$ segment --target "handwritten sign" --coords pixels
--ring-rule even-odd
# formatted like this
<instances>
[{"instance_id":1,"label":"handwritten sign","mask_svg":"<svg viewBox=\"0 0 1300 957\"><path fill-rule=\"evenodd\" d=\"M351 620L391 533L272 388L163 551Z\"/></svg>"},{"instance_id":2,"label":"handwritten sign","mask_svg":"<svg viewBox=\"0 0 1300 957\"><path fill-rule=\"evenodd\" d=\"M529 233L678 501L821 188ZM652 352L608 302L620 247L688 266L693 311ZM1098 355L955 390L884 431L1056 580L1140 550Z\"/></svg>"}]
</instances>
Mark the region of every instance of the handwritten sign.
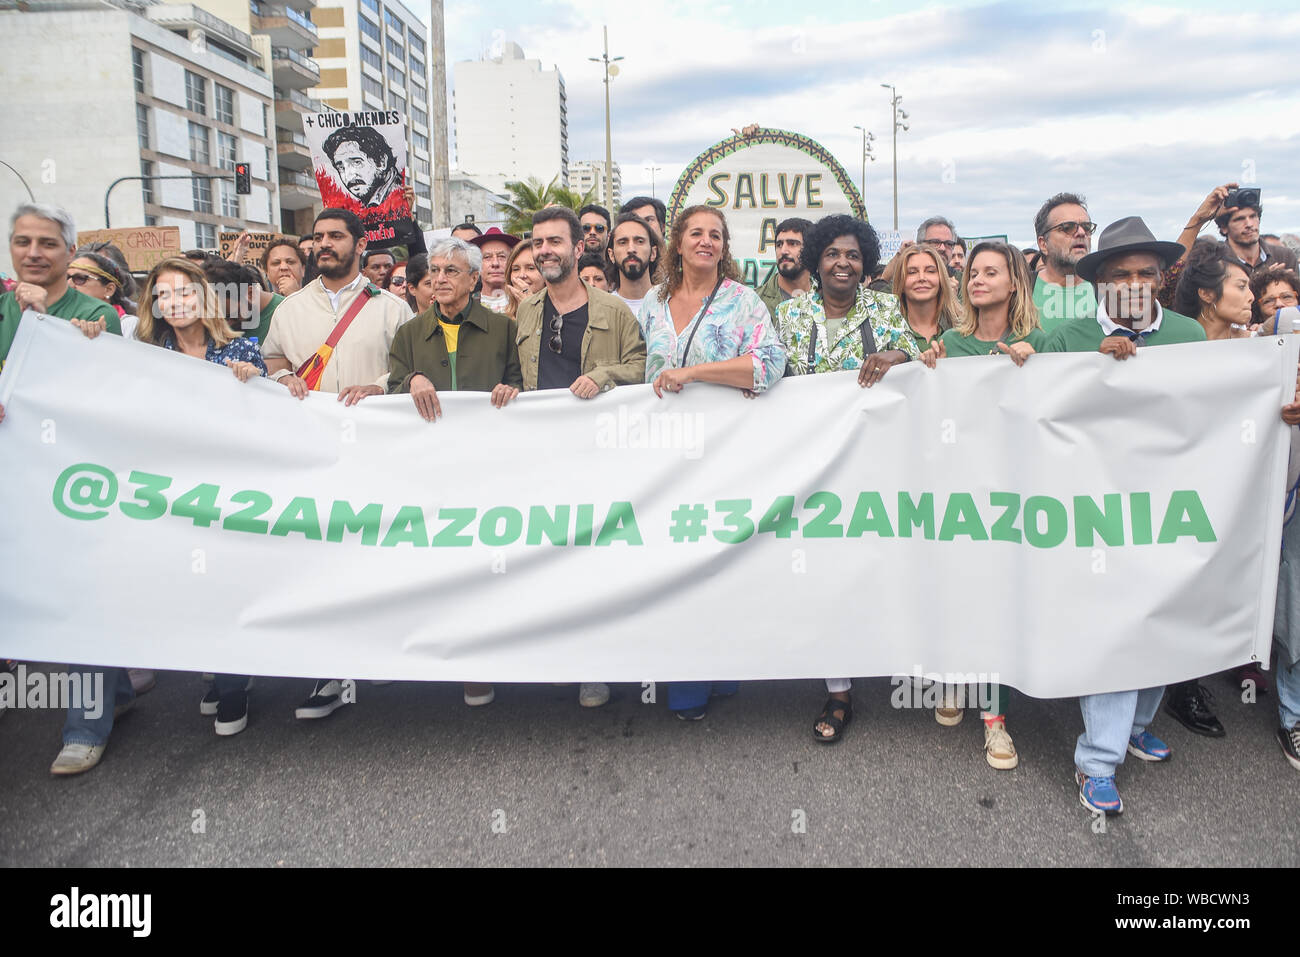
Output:
<instances>
[{"instance_id":1,"label":"handwritten sign","mask_svg":"<svg viewBox=\"0 0 1300 957\"><path fill-rule=\"evenodd\" d=\"M258 266L265 250L269 244L277 238L279 234L271 232L249 232L249 242L241 262L246 265ZM219 253L224 258L228 258L234 249L241 232L237 231L220 231L218 235Z\"/></svg>"},{"instance_id":2,"label":"handwritten sign","mask_svg":"<svg viewBox=\"0 0 1300 957\"><path fill-rule=\"evenodd\" d=\"M125 256L128 266L132 272L147 272L164 259L181 256L179 228L175 226L116 228L80 231L76 234L78 247L92 242L108 242L117 246Z\"/></svg>"},{"instance_id":3,"label":"handwritten sign","mask_svg":"<svg viewBox=\"0 0 1300 957\"><path fill-rule=\"evenodd\" d=\"M668 206L670 223L684 209L700 203L716 209L726 217L731 237L731 251L740 266L744 281L751 286L762 285L775 267L775 246L777 227L785 219L796 217L814 221L836 213L866 218L862 198L843 167L820 144L799 134L781 130L760 128L744 136L734 136L706 150L688 166L674 187Z\"/></svg>"}]
</instances>

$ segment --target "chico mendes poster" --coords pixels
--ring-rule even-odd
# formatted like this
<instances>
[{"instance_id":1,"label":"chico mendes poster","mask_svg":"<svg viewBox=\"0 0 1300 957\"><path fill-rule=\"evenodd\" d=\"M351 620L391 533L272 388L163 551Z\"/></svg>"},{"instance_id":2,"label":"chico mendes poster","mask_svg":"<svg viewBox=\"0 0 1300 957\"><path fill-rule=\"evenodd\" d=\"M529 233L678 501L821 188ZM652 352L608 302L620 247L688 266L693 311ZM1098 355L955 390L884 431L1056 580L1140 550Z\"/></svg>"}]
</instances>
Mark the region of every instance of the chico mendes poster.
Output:
<instances>
[{"instance_id":1,"label":"chico mendes poster","mask_svg":"<svg viewBox=\"0 0 1300 957\"><path fill-rule=\"evenodd\" d=\"M317 113L305 116L304 122L316 179L323 204L327 208L345 208L357 214L365 226L368 245L372 247L407 245L412 242L417 228L403 191L406 179L407 155L405 117L397 110Z\"/></svg>"}]
</instances>

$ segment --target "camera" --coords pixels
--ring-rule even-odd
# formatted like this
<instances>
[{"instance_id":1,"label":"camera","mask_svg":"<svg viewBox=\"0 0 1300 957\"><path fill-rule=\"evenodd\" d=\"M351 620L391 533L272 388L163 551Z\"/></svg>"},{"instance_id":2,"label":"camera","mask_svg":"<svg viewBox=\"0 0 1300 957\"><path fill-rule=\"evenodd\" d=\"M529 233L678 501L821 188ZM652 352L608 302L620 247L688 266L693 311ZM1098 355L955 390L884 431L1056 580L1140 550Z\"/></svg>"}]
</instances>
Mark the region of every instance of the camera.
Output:
<instances>
[{"instance_id":1,"label":"camera","mask_svg":"<svg viewBox=\"0 0 1300 957\"><path fill-rule=\"evenodd\" d=\"M1244 208L1249 207L1258 208L1262 205L1260 201L1261 193L1261 188L1237 188L1229 191L1223 202L1224 208Z\"/></svg>"}]
</instances>

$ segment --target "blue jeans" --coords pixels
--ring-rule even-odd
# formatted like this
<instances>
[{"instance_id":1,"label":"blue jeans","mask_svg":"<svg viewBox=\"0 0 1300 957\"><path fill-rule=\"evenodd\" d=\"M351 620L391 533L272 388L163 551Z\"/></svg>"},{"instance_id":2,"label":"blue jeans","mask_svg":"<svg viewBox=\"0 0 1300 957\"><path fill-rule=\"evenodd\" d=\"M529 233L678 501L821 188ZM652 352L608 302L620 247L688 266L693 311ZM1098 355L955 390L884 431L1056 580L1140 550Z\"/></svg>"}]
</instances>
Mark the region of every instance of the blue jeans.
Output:
<instances>
[{"instance_id":1,"label":"blue jeans","mask_svg":"<svg viewBox=\"0 0 1300 957\"><path fill-rule=\"evenodd\" d=\"M63 744L80 744L94 746L104 746L110 735L114 721L114 709L131 701L136 697L126 668L103 668L103 701L99 702L100 716L94 718L88 717L85 709L76 709L69 707L63 731ZM90 687L96 672L88 671L77 674L83 688Z\"/></svg>"},{"instance_id":2,"label":"blue jeans","mask_svg":"<svg viewBox=\"0 0 1300 957\"><path fill-rule=\"evenodd\" d=\"M1278 697L1278 708L1281 724L1288 730L1300 723L1300 660L1288 666L1284 664L1285 656L1279 655L1277 659L1275 686Z\"/></svg>"},{"instance_id":3,"label":"blue jeans","mask_svg":"<svg viewBox=\"0 0 1300 957\"><path fill-rule=\"evenodd\" d=\"M673 711L678 711L707 706L711 694L730 695L738 692L740 682L732 681L730 682L671 682L668 687L668 708Z\"/></svg>"},{"instance_id":4,"label":"blue jeans","mask_svg":"<svg viewBox=\"0 0 1300 957\"><path fill-rule=\"evenodd\" d=\"M1075 753L1075 766L1088 777L1111 777L1124 760L1130 736L1142 733L1154 718L1165 689L1161 687L1085 696L1079 700L1086 731L1078 737Z\"/></svg>"}]
</instances>

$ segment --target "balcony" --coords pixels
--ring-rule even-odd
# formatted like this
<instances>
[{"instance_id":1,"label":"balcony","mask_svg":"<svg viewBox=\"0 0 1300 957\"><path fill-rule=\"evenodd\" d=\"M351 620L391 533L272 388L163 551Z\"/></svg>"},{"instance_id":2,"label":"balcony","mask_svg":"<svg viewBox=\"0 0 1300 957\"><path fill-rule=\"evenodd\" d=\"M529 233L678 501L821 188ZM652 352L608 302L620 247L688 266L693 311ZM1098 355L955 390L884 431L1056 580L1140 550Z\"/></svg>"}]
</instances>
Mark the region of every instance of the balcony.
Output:
<instances>
[{"instance_id":1,"label":"balcony","mask_svg":"<svg viewBox=\"0 0 1300 957\"><path fill-rule=\"evenodd\" d=\"M254 31L268 36L273 45L302 50L312 48L317 43L317 29L310 19L297 10L282 4L267 3L262 0L250 0L250 23Z\"/></svg>"},{"instance_id":2,"label":"balcony","mask_svg":"<svg viewBox=\"0 0 1300 957\"><path fill-rule=\"evenodd\" d=\"M306 114L324 112L321 101L306 96L298 90L286 90L275 87L274 92L275 125L279 128L300 133L304 131L303 119Z\"/></svg>"},{"instance_id":3,"label":"balcony","mask_svg":"<svg viewBox=\"0 0 1300 957\"><path fill-rule=\"evenodd\" d=\"M273 46L271 50L273 81L276 86L287 89L305 89L319 84L320 73L319 68L312 60L300 53L287 47Z\"/></svg>"},{"instance_id":4,"label":"balcony","mask_svg":"<svg viewBox=\"0 0 1300 957\"><path fill-rule=\"evenodd\" d=\"M310 208L320 203L318 186L312 173L298 171L282 166L279 170L280 200L281 207L293 210Z\"/></svg>"},{"instance_id":5,"label":"balcony","mask_svg":"<svg viewBox=\"0 0 1300 957\"><path fill-rule=\"evenodd\" d=\"M293 170L306 170L312 168L312 160L305 136L299 132L276 128L276 135L278 162L280 166Z\"/></svg>"}]
</instances>

